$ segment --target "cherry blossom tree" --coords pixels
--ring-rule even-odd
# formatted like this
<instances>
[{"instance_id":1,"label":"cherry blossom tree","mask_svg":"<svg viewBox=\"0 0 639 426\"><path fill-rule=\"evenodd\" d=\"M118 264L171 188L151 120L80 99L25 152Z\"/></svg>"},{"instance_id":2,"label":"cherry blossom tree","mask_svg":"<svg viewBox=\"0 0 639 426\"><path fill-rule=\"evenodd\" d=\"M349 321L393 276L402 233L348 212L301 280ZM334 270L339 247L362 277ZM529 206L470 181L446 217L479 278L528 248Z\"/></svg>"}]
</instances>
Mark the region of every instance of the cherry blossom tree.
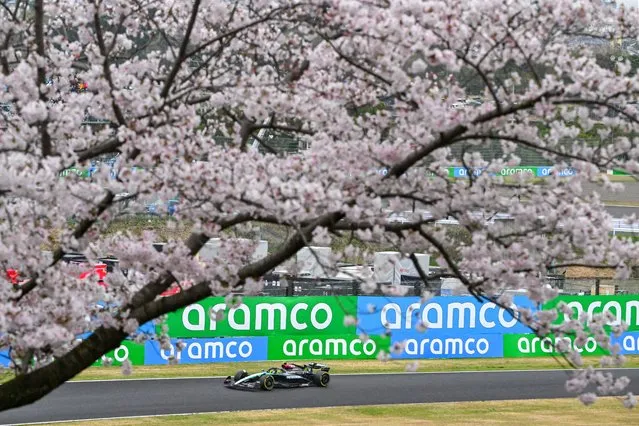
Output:
<instances>
[{"instance_id":1,"label":"cherry blossom tree","mask_svg":"<svg viewBox=\"0 0 639 426\"><path fill-rule=\"evenodd\" d=\"M613 266L624 278L639 255L636 244L609 235L610 219L596 193L586 193L582 185L593 181L609 192L622 189L601 172L614 167L637 173L639 119L633 107L639 84L628 59L610 70L599 65L588 41L610 43L638 36L639 16L635 10L611 7L598 0L311 0L161 1L149 0L43 1L14 0L0 3L0 103L7 106L0 115L0 263L5 270L16 269L25 280L18 284L0 278L0 348L11 347L17 375L0 386L0 409L5 410L38 400L115 348L141 324L209 296L256 292L262 276L308 245L329 243L331 236L350 234L354 240L392 244L403 253L430 252L476 297L510 308L512 300L502 294L505 289L525 289L535 303L552 299L557 291L544 285L545 274L563 265ZM114 219L117 194L180 199L177 223L190 227L190 237L169 242L160 253L153 248L154 233L105 235L104 231ZM520 318L541 336L595 333L601 346L610 348L605 316L574 318L553 326L554 314L520 311ZM78 279L78 271L60 261L70 251L94 259L108 251L134 273L110 280L107 288ZM582 367L578 353L560 347L575 374L566 385L588 404L595 400L586 387L594 383L602 394L622 393L628 381ZM227 238L226 230L274 223L291 229L287 241L261 261L251 262L252 242ZM496 172L520 164L519 149L535 151L557 166L543 184L523 174L508 181ZM116 178L103 166L88 179L59 174L107 157L115 158ZM400 211L415 203L433 215L396 225L386 222L386 209ZM263 131L287 135L308 149L289 155L279 155ZM473 238L457 248L436 220L452 216ZM221 236L224 256L204 265L193 258L208 240ZM447 166L466 166L470 178L449 179ZM489 143L499 145L501 154L485 159L477 149ZM603 365L622 365L623 358L613 346ZM455 109L453 103L475 96L483 103ZM351 244L332 260L357 254L358 246ZM159 297L174 284L187 282L179 293ZM513 216L508 223L487 220L499 212ZM561 177L558 171L568 166L577 170L573 176ZM595 138L584 140L579 134L595 129ZM88 119L104 120L101 126L84 125ZM623 403L632 407L637 400L629 393ZM89 331L90 336L79 342L75 337Z\"/></svg>"}]
</instances>

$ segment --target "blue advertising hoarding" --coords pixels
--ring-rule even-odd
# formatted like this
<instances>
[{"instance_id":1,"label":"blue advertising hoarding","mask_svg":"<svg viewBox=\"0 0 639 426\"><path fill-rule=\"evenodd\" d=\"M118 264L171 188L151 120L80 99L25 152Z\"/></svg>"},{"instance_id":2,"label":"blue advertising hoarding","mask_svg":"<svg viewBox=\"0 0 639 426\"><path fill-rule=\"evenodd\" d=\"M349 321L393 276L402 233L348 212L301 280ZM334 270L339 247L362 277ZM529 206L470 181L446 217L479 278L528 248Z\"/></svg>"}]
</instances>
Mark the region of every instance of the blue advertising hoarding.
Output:
<instances>
[{"instance_id":1,"label":"blue advertising hoarding","mask_svg":"<svg viewBox=\"0 0 639 426\"><path fill-rule=\"evenodd\" d=\"M7 350L3 350L1 351L0 352L0 366L4 367L5 368L9 367L10 362L9 351Z\"/></svg>"},{"instance_id":2,"label":"blue advertising hoarding","mask_svg":"<svg viewBox=\"0 0 639 426\"><path fill-rule=\"evenodd\" d=\"M370 335L380 334L387 332L394 334L416 333L421 336L420 324L426 324L430 336L457 336L487 334L526 333L531 331L515 319L508 311L497 306L493 303L480 303L475 298L468 296L446 297L434 297L422 304L419 297L404 297L360 296L358 300L358 328ZM524 296L514 296L514 303L518 306L535 310L532 302Z\"/></svg>"},{"instance_id":3,"label":"blue advertising hoarding","mask_svg":"<svg viewBox=\"0 0 639 426\"><path fill-rule=\"evenodd\" d=\"M185 346L182 351L177 350L177 339L171 340L171 350L162 350L158 341L146 341L145 346L145 354L144 365L168 364L172 356L177 358L179 364L190 364L224 362L260 361L267 360L268 346L268 336L237 338L186 339L182 340Z\"/></svg>"},{"instance_id":4,"label":"blue advertising hoarding","mask_svg":"<svg viewBox=\"0 0 639 426\"><path fill-rule=\"evenodd\" d=\"M536 177L547 177L551 176L556 168L555 166L517 166L513 167L506 167L497 172L492 172L488 174L491 176L512 176L520 174L524 174ZM449 167L449 177L460 178L465 178L472 174L475 177L484 173L485 168L474 168L468 169L464 167ZM566 167L557 170L558 176L563 177L576 176L577 170L571 167Z\"/></svg>"},{"instance_id":5,"label":"blue advertising hoarding","mask_svg":"<svg viewBox=\"0 0 639 426\"><path fill-rule=\"evenodd\" d=\"M639 332L625 332L627 333L622 333L619 337L611 336L611 345L619 344L620 348L619 354L624 355L639 355Z\"/></svg>"},{"instance_id":6,"label":"blue advertising hoarding","mask_svg":"<svg viewBox=\"0 0 639 426\"><path fill-rule=\"evenodd\" d=\"M154 335L156 331L156 327L154 322L155 321L151 320L139 326L136 332L133 336L128 336L127 339L128 340L134 339L137 335L141 334L145 334L150 336ZM88 338L93 332L86 332L76 335L76 339L84 340Z\"/></svg>"},{"instance_id":7,"label":"blue advertising hoarding","mask_svg":"<svg viewBox=\"0 0 639 426\"><path fill-rule=\"evenodd\" d=\"M536 177L547 177L551 175L556 167L550 166L540 166L536 168ZM576 169L570 167L567 168L563 168L558 170L558 176L563 177L571 176L575 176L577 173Z\"/></svg>"}]
</instances>

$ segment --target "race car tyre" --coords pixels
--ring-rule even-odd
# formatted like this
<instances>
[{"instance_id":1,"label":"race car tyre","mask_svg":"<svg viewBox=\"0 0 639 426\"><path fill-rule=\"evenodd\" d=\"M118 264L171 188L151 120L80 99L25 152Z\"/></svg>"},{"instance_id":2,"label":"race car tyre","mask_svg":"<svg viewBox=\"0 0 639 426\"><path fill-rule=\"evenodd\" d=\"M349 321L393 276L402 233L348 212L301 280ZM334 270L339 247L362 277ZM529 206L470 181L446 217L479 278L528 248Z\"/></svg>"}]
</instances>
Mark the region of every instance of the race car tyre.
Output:
<instances>
[{"instance_id":1,"label":"race car tyre","mask_svg":"<svg viewBox=\"0 0 639 426\"><path fill-rule=\"evenodd\" d=\"M272 390L274 386L274 381L273 377L269 375L266 375L259 378L260 386L263 390L267 390L268 391Z\"/></svg>"},{"instance_id":2,"label":"race car tyre","mask_svg":"<svg viewBox=\"0 0 639 426\"><path fill-rule=\"evenodd\" d=\"M237 371L234 377L234 381L236 382L248 376L248 374L246 370L241 370Z\"/></svg>"},{"instance_id":3,"label":"race car tyre","mask_svg":"<svg viewBox=\"0 0 639 426\"><path fill-rule=\"evenodd\" d=\"M327 387L330 380L330 377L328 373L324 372L319 372L321 373L314 373L313 376L313 383L318 386L321 387Z\"/></svg>"}]
</instances>

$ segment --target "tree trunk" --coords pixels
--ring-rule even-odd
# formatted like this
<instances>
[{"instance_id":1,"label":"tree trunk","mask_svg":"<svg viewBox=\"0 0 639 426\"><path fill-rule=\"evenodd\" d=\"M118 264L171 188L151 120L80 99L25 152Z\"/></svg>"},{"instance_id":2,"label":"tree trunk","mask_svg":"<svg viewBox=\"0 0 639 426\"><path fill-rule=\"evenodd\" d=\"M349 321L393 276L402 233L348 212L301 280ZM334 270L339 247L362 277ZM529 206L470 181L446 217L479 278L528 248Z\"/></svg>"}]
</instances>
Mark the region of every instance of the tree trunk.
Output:
<instances>
[{"instance_id":1,"label":"tree trunk","mask_svg":"<svg viewBox=\"0 0 639 426\"><path fill-rule=\"evenodd\" d=\"M25 375L20 375L0 386L0 411L33 403L93 364L95 360L104 354L118 347L120 343L126 336L124 332L111 328L98 330L68 353L49 364Z\"/></svg>"},{"instance_id":2,"label":"tree trunk","mask_svg":"<svg viewBox=\"0 0 639 426\"><path fill-rule=\"evenodd\" d=\"M28 374L18 376L0 386L0 412L32 403L43 397L90 366L101 356L117 348L128 335L119 329L100 327L72 350L51 363ZM327 213L303 228L301 233L294 234L282 248L261 260L246 266L238 272L239 285L248 277L258 278L296 253L311 239L313 230L318 226L331 228L345 216L341 213ZM131 311L129 317L137 320L139 324L143 324L160 316L199 301L211 295L210 284L207 280L174 295L149 301ZM167 282L161 279L147 285L136 295L142 300L149 300L152 293L160 294ZM196 236L188 243L201 247L206 241L206 237Z\"/></svg>"}]
</instances>

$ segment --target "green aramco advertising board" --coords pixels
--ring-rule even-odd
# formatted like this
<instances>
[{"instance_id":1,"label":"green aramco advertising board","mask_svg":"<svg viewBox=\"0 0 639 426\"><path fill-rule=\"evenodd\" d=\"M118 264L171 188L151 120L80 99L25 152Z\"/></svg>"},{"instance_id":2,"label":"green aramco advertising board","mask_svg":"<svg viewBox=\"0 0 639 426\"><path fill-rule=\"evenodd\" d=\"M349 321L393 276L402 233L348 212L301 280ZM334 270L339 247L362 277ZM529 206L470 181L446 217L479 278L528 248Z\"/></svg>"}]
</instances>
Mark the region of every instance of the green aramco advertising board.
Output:
<instances>
[{"instance_id":1,"label":"green aramco advertising board","mask_svg":"<svg viewBox=\"0 0 639 426\"><path fill-rule=\"evenodd\" d=\"M223 297L212 297L170 314L167 321L170 336L184 338L192 338L234 336L309 335L321 334L326 335L354 334L354 328L344 326L344 318L348 315L357 316L358 296L329 296L327 297L248 297L243 300L243 304L236 308L227 309ZM212 312L223 310L223 319L217 321Z\"/></svg>"},{"instance_id":2,"label":"green aramco advertising board","mask_svg":"<svg viewBox=\"0 0 639 426\"><path fill-rule=\"evenodd\" d=\"M577 343L573 337L557 338L551 335L541 340L517 320L517 315L492 303L482 303L465 296L439 296L423 301L418 297L355 296L301 296L297 297L246 297L238 307L228 307L222 297L211 297L169 314L164 324L156 324L159 333L163 325L167 325L171 343L161 348L157 340L150 340L138 345L129 339L108 355L116 366L128 359L134 364L155 365L177 362L186 364L193 363L256 361L358 359L376 359L382 350L393 359L507 358L558 356L555 346L559 341L587 357L607 354L591 335ZM639 354L639 296L560 296L544 305L542 310L555 310L562 302L572 309L574 318L585 312L589 316L608 311L610 318L609 327L623 321L628 325L628 331L612 337L612 344L618 344L622 355ZM540 309L524 296L515 296L515 305L534 310ZM562 311L556 323L566 319ZM94 364L103 365L102 358Z\"/></svg>"}]
</instances>

